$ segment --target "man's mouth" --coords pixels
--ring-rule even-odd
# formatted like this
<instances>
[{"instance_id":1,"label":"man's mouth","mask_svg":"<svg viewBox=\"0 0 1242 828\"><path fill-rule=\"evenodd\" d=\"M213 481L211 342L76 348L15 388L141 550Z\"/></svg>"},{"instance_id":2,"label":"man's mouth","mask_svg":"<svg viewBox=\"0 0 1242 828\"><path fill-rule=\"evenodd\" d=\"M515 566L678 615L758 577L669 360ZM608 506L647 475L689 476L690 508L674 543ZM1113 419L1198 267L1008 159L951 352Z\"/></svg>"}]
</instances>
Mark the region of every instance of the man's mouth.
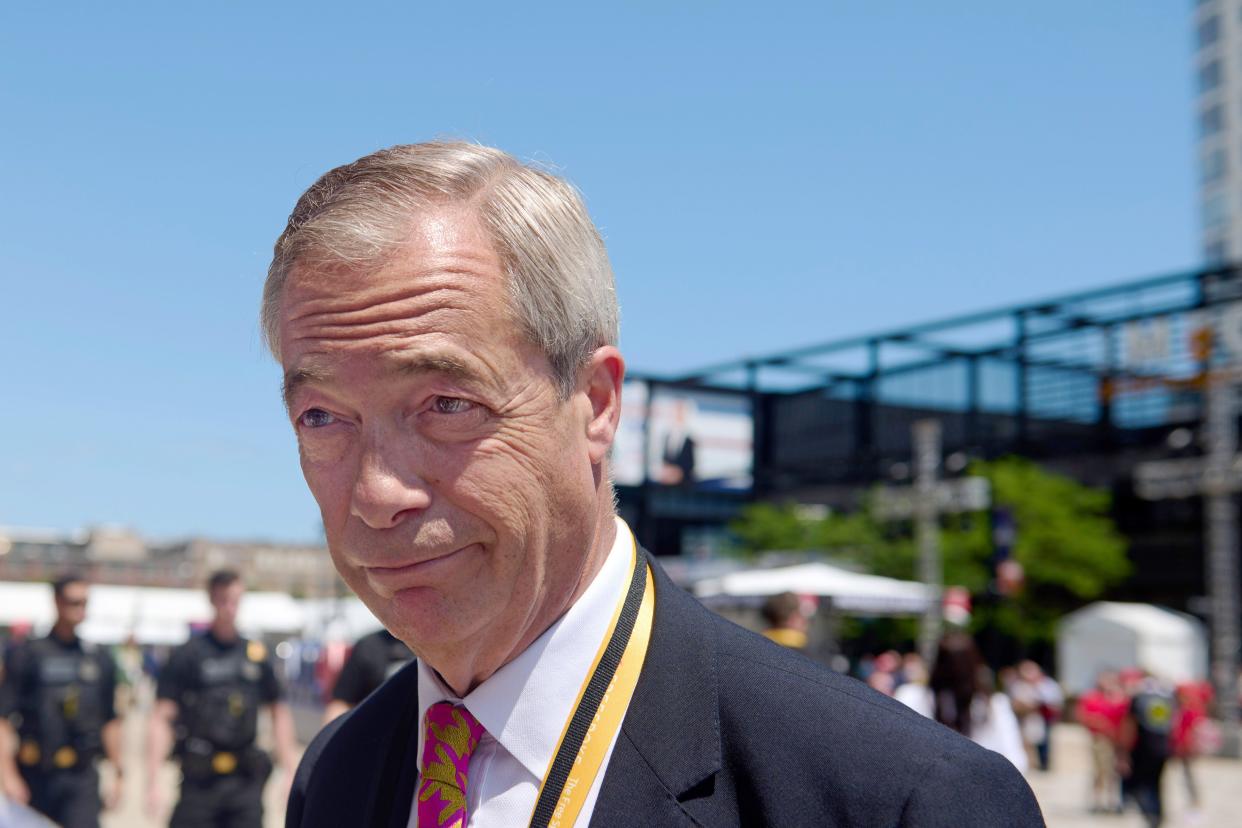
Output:
<instances>
[{"instance_id":1,"label":"man's mouth","mask_svg":"<svg viewBox=\"0 0 1242 828\"><path fill-rule=\"evenodd\" d=\"M421 587L431 586L445 577L463 555L479 548L477 544L472 544L408 563L389 566L364 566L363 570L369 583L376 592L385 597L390 597L403 590Z\"/></svg>"}]
</instances>

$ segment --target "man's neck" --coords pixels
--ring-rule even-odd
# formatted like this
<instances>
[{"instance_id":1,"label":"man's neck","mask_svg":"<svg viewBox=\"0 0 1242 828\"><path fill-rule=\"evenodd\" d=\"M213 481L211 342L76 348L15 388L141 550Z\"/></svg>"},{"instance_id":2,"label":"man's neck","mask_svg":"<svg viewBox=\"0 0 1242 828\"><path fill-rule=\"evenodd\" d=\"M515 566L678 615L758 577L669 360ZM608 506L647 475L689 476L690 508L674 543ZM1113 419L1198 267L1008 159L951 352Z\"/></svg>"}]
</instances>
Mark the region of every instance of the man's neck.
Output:
<instances>
[{"instance_id":1,"label":"man's neck","mask_svg":"<svg viewBox=\"0 0 1242 828\"><path fill-rule=\"evenodd\" d=\"M51 635L60 642L66 644L72 644L77 640L76 629L73 625L58 621L53 627L51 631Z\"/></svg>"},{"instance_id":2,"label":"man's neck","mask_svg":"<svg viewBox=\"0 0 1242 828\"><path fill-rule=\"evenodd\" d=\"M235 625L217 620L210 626L209 630L213 637L222 643L229 643L234 641L239 638L238 632Z\"/></svg>"},{"instance_id":3,"label":"man's neck","mask_svg":"<svg viewBox=\"0 0 1242 828\"><path fill-rule=\"evenodd\" d=\"M610 498L596 521L594 534L572 589L553 605L537 608L532 622L514 644L493 650L482 648L471 651L464 648L454 649L453 657L441 659L432 654L426 656L419 654L420 659L435 670L442 680L458 697L462 698L523 652L573 606L597 576L614 544L617 532L615 513Z\"/></svg>"}]
</instances>

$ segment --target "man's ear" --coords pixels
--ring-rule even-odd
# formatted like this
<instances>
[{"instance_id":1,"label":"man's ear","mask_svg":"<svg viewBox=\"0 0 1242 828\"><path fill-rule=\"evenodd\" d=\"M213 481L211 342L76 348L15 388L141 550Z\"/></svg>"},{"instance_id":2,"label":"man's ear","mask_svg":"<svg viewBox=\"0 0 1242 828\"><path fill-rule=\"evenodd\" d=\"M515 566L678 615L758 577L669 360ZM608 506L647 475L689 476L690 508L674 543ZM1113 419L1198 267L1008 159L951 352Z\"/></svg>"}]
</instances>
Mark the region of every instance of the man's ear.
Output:
<instances>
[{"instance_id":1,"label":"man's ear","mask_svg":"<svg viewBox=\"0 0 1242 828\"><path fill-rule=\"evenodd\" d=\"M625 372L625 365L623 357L615 346L604 346L595 350L586 365L581 369L579 387L590 404L590 417L587 423L586 435L592 464L599 464L607 456L613 442L618 426L621 408L621 390Z\"/></svg>"}]
</instances>

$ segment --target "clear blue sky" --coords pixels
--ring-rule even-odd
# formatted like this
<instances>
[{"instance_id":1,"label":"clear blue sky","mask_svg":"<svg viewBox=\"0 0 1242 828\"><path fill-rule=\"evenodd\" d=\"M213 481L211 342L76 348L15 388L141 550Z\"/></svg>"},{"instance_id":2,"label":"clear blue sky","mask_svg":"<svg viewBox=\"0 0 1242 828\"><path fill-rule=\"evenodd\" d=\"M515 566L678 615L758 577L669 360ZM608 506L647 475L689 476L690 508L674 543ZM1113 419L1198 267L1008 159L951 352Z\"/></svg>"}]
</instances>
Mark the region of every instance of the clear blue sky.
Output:
<instances>
[{"instance_id":1,"label":"clear blue sky","mask_svg":"<svg viewBox=\"0 0 1242 828\"><path fill-rule=\"evenodd\" d=\"M198 533L227 538L313 539L319 518L297 470L294 444L277 398L278 371L261 350L254 317L269 250L298 194L324 170L382 146L439 137L470 138L555 165L583 189L612 253L623 310L623 347L633 368L659 373L1191 267L1197 264L1190 0L1044 0L1038 3L945 2L669 3L525 3L405 3L5 3L0 14L0 524L68 529L95 523L124 524L159 538Z\"/></svg>"}]
</instances>

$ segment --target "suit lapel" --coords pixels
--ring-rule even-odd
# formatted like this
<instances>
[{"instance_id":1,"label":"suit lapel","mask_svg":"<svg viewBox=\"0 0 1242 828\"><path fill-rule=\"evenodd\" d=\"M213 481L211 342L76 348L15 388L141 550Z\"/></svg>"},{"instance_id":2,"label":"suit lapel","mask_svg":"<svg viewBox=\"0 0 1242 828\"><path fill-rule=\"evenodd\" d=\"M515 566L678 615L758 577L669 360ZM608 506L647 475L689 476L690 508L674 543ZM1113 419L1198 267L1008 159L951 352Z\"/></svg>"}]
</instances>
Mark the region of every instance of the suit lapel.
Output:
<instances>
[{"instance_id":1,"label":"suit lapel","mask_svg":"<svg viewBox=\"0 0 1242 828\"><path fill-rule=\"evenodd\" d=\"M649 556L654 576L656 603L650 644L638 683L628 709L599 794L591 824L598 826L628 824L676 825L697 823L692 813L703 814L701 795L710 795L710 780L722 767L715 641L703 607L693 598L672 584L658 564Z\"/></svg>"},{"instance_id":2,"label":"suit lapel","mask_svg":"<svg viewBox=\"0 0 1242 828\"><path fill-rule=\"evenodd\" d=\"M387 754L381 769L381 777L378 787L378 794L372 801L375 809L368 824L390 828L406 828L418 781L417 735L418 688L415 663L411 662L403 670L409 680L409 685L403 694L406 700L397 720Z\"/></svg>"}]
</instances>

